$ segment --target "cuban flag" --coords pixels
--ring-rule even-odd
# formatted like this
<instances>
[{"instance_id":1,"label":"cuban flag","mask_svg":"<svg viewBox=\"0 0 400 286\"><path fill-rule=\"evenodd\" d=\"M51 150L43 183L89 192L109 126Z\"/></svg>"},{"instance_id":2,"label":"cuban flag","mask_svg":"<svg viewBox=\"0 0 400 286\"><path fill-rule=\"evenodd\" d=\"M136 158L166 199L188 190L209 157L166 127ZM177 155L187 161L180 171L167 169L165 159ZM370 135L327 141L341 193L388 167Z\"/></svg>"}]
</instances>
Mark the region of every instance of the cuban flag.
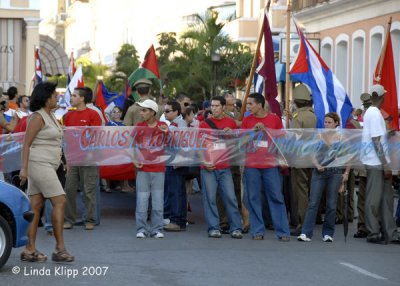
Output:
<instances>
[{"instance_id":1,"label":"cuban flag","mask_svg":"<svg viewBox=\"0 0 400 286\"><path fill-rule=\"evenodd\" d=\"M40 83L42 83L43 79L42 71L41 62L39 54L39 48L36 48L35 53L35 72L33 82L34 80L34 86L35 86Z\"/></svg>"},{"instance_id":2,"label":"cuban flag","mask_svg":"<svg viewBox=\"0 0 400 286\"><path fill-rule=\"evenodd\" d=\"M263 67L264 63L260 56L257 59L257 68L255 73L254 74L254 78L253 82L254 86L254 92L256 92L262 94L263 94L264 88L264 80L263 76L259 74L261 68Z\"/></svg>"},{"instance_id":3,"label":"cuban flag","mask_svg":"<svg viewBox=\"0 0 400 286\"><path fill-rule=\"evenodd\" d=\"M296 28L300 39L300 48L296 59L291 66L290 73L293 78L308 85L311 89L314 106L314 111L317 118L317 128L324 128L324 115L330 112L335 112L341 117L341 125L344 128L353 108L349 98L343 86L329 68L305 37L296 24Z\"/></svg>"}]
</instances>

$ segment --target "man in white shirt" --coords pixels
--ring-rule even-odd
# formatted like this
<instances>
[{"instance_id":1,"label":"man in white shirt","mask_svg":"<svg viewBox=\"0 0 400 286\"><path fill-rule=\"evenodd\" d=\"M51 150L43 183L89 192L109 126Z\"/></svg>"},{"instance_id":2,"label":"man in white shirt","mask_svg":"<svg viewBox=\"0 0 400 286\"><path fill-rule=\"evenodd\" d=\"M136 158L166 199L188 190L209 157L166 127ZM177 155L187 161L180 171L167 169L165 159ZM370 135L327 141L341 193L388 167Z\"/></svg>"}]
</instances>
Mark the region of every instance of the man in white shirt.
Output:
<instances>
[{"instance_id":1,"label":"man in white shirt","mask_svg":"<svg viewBox=\"0 0 400 286\"><path fill-rule=\"evenodd\" d=\"M368 108L364 116L364 125L362 138L363 146L361 153L361 159L367 170L367 181L365 205L365 220L367 229L369 233L367 237L367 242L382 244L387 244L389 241L395 243L400 243L400 239L399 235L396 231L396 227L393 215L393 190L391 184L391 178L390 159L388 153L387 131L385 122L380 110L380 108L384 100L385 91L382 85L377 84L372 86L370 92L371 96L372 106Z\"/></svg>"}]
</instances>

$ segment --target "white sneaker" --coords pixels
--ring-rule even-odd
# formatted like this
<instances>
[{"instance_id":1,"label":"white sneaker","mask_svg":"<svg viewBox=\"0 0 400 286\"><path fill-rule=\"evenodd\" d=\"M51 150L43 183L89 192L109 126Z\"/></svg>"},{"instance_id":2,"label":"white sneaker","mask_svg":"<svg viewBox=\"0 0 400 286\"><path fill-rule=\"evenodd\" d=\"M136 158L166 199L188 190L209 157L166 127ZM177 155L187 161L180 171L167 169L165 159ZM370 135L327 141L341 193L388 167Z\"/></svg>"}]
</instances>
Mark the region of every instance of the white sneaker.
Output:
<instances>
[{"instance_id":1,"label":"white sneaker","mask_svg":"<svg viewBox=\"0 0 400 286\"><path fill-rule=\"evenodd\" d=\"M298 236L297 239L298 241L309 242L312 240L305 235L306 234L302 234Z\"/></svg>"},{"instance_id":2,"label":"white sneaker","mask_svg":"<svg viewBox=\"0 0 400 286\"><path fill-rule=\"evenodd\" d=\"M154 238L164 238L164 234L161 232L157 232L151 236Z\"/></svg>"},{"instance_id":3,"label":"white sneaker","mask_svg":"<svg viewBox=\"0 0 400 286\"><path fill-rule=\"evenodd\" d=\"M325 236L321 239L325 242L333 242L333 238L332 237L328 235L323 235Z\"/></svg>"},{"instance_id":4,"label":"white sneaker","mask_svg":"<svg viewBox=\"0 0 400 286\"><path fill-rule=\"evenodd\" d=\"M136 238L146 238L147 237L145 233L144 232L140 232L136 234Z\"/></svg>"}]
</instances>

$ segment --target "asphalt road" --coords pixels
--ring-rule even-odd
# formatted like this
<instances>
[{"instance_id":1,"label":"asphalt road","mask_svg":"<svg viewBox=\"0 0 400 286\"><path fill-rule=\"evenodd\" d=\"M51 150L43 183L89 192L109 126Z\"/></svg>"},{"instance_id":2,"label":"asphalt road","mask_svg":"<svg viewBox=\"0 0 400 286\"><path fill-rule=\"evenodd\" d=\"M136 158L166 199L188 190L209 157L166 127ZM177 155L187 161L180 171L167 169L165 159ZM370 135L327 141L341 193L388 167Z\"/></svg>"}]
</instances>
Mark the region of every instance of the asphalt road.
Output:
<instances>
[{"instance_id":1,"label":"asphalt road","mask_svg":"<svg viewBox=\"0 0 400 286\"><path fill-rule=\"evenodd\" d=\"M23 263L18 259L22 248L13 250L10 259L0 272L0 286L25 285L170 285L178 286L195 285L319 285L327 286L350 285L400 285L399 265L400 257L400 245L374 245L366 243L364 239L352 239L356 223L350 225L349 237L346 244L343 237L343 226L337 226L333 244L320 241L321 226L317 226L313 241L309 243L300 242L293 240L287 243L276 240L272 231L268 231L264 241L253 241L248 233L242 240L231 239L229 235L225 235L220 239L211 239L207 237L206 226L204 222L200 195L190 196L193 210L191 217L197 223L189 226L187 232L175 233L166 233L165 239L135 239L134 207L135 201L133 193L101 193L102 214L101 223L94 231L87 231L80 227L65 231L65 238L68 250L77 258L73 264L55 264L50 260L44 263ZM41 227L38 234L37 248L51 257L54 246L54 238L47 235Z\"/></svg>"}]
</instances>

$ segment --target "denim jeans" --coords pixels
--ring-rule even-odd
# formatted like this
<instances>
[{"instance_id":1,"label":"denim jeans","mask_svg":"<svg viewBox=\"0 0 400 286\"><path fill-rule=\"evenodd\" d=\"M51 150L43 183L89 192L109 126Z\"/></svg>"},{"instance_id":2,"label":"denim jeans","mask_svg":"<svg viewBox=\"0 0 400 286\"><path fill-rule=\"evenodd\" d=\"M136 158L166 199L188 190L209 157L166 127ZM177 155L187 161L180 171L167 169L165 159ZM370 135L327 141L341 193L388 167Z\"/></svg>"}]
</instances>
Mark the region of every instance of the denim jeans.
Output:
<instances>
[{"instance_id":1,"label":"denim jeans","mask_svg":"<svg viewBox=\"0 0 400 286\"><path fill-rule=\"evenodd\" d=\"M250 223L250 232L252 236L259 235L264 235L265 231L265 227L262 212L261 190L262 186L267 200L273 225L275 230L275 234L279 238L283 236L290 236L289 225L282 189L282 179L280 174L278 168L245 168L244 175L246 188L245 189L245 202L249 211Z\"/></svg>"},{"instance_id":2,"label":"denim jeans","mask_svg":"<svg viewBox=\"0 0 400 286\"><path fill-rule=\"evenodd\" d=\"M46 231L51 232L53 231L52 220L52 213L53 207L50 199L46 199L44 209L45 222L44 227Z\"/></svg>"},{"instance_id":3,"label":"denim jeans","mask_svg":"<svg viewBox=\"0 0 400 286\"><path fill-rule=\"evenodd\" d=\"M164 218L168 218L173 223L177 224L182 228L186 228L187 214L187 197L186 192L185 177L177 173L172 166L167 166L165 175L164 198Z\"/></svg>"},{"instance_id":4,"label":"denim jeans","mask_svg":"<svg viewBox=\"0 0 400 286\"><path fill-rule=\"evenodd\" d=\"M163 227L163 213L164 191L164 183L165 173L161 172L146 172L138 171L136 179L136 224L137 232L144 232L151 235L162 231ZM151 203L152 207L151 216L151 225L148 225L147 218L150 194L151 196Z\"/></svg>"},{"instance_id":5,"label":"denim jeans","mask_svg":"<svg viewBox=\"0 0 400 286\"><path fill-rule=\"evenodd\" d=\"M324 190L326 190L326 206L325 217L322 229L322 237L327 234L333 238L335 226L336 208L338 195L338 191L342 182L342 170L337 168L329 168L322 172L320 172L314 169L312 175L310 193L310 197L306 214L304 223L301 232L310 238L313 236L313 231L320 202Z\"/></svg>"},{"instance_id":6,"label":"denim jeans","mask_svg":"<svg viewBox=\"0 0 400 286\"><path fill-rule=\"evenodd\" d=\"M201 170L201 179L203 191L202 193L205 216L208 226L208 231L215 230L220 230L218 208L217 210L216 199L217 190L219 191L227 214L231 232L235 230L242 230L241 218L234 190L234 185L230 168L211 171L204 169Z\"/></svg>"}]
</instances>

